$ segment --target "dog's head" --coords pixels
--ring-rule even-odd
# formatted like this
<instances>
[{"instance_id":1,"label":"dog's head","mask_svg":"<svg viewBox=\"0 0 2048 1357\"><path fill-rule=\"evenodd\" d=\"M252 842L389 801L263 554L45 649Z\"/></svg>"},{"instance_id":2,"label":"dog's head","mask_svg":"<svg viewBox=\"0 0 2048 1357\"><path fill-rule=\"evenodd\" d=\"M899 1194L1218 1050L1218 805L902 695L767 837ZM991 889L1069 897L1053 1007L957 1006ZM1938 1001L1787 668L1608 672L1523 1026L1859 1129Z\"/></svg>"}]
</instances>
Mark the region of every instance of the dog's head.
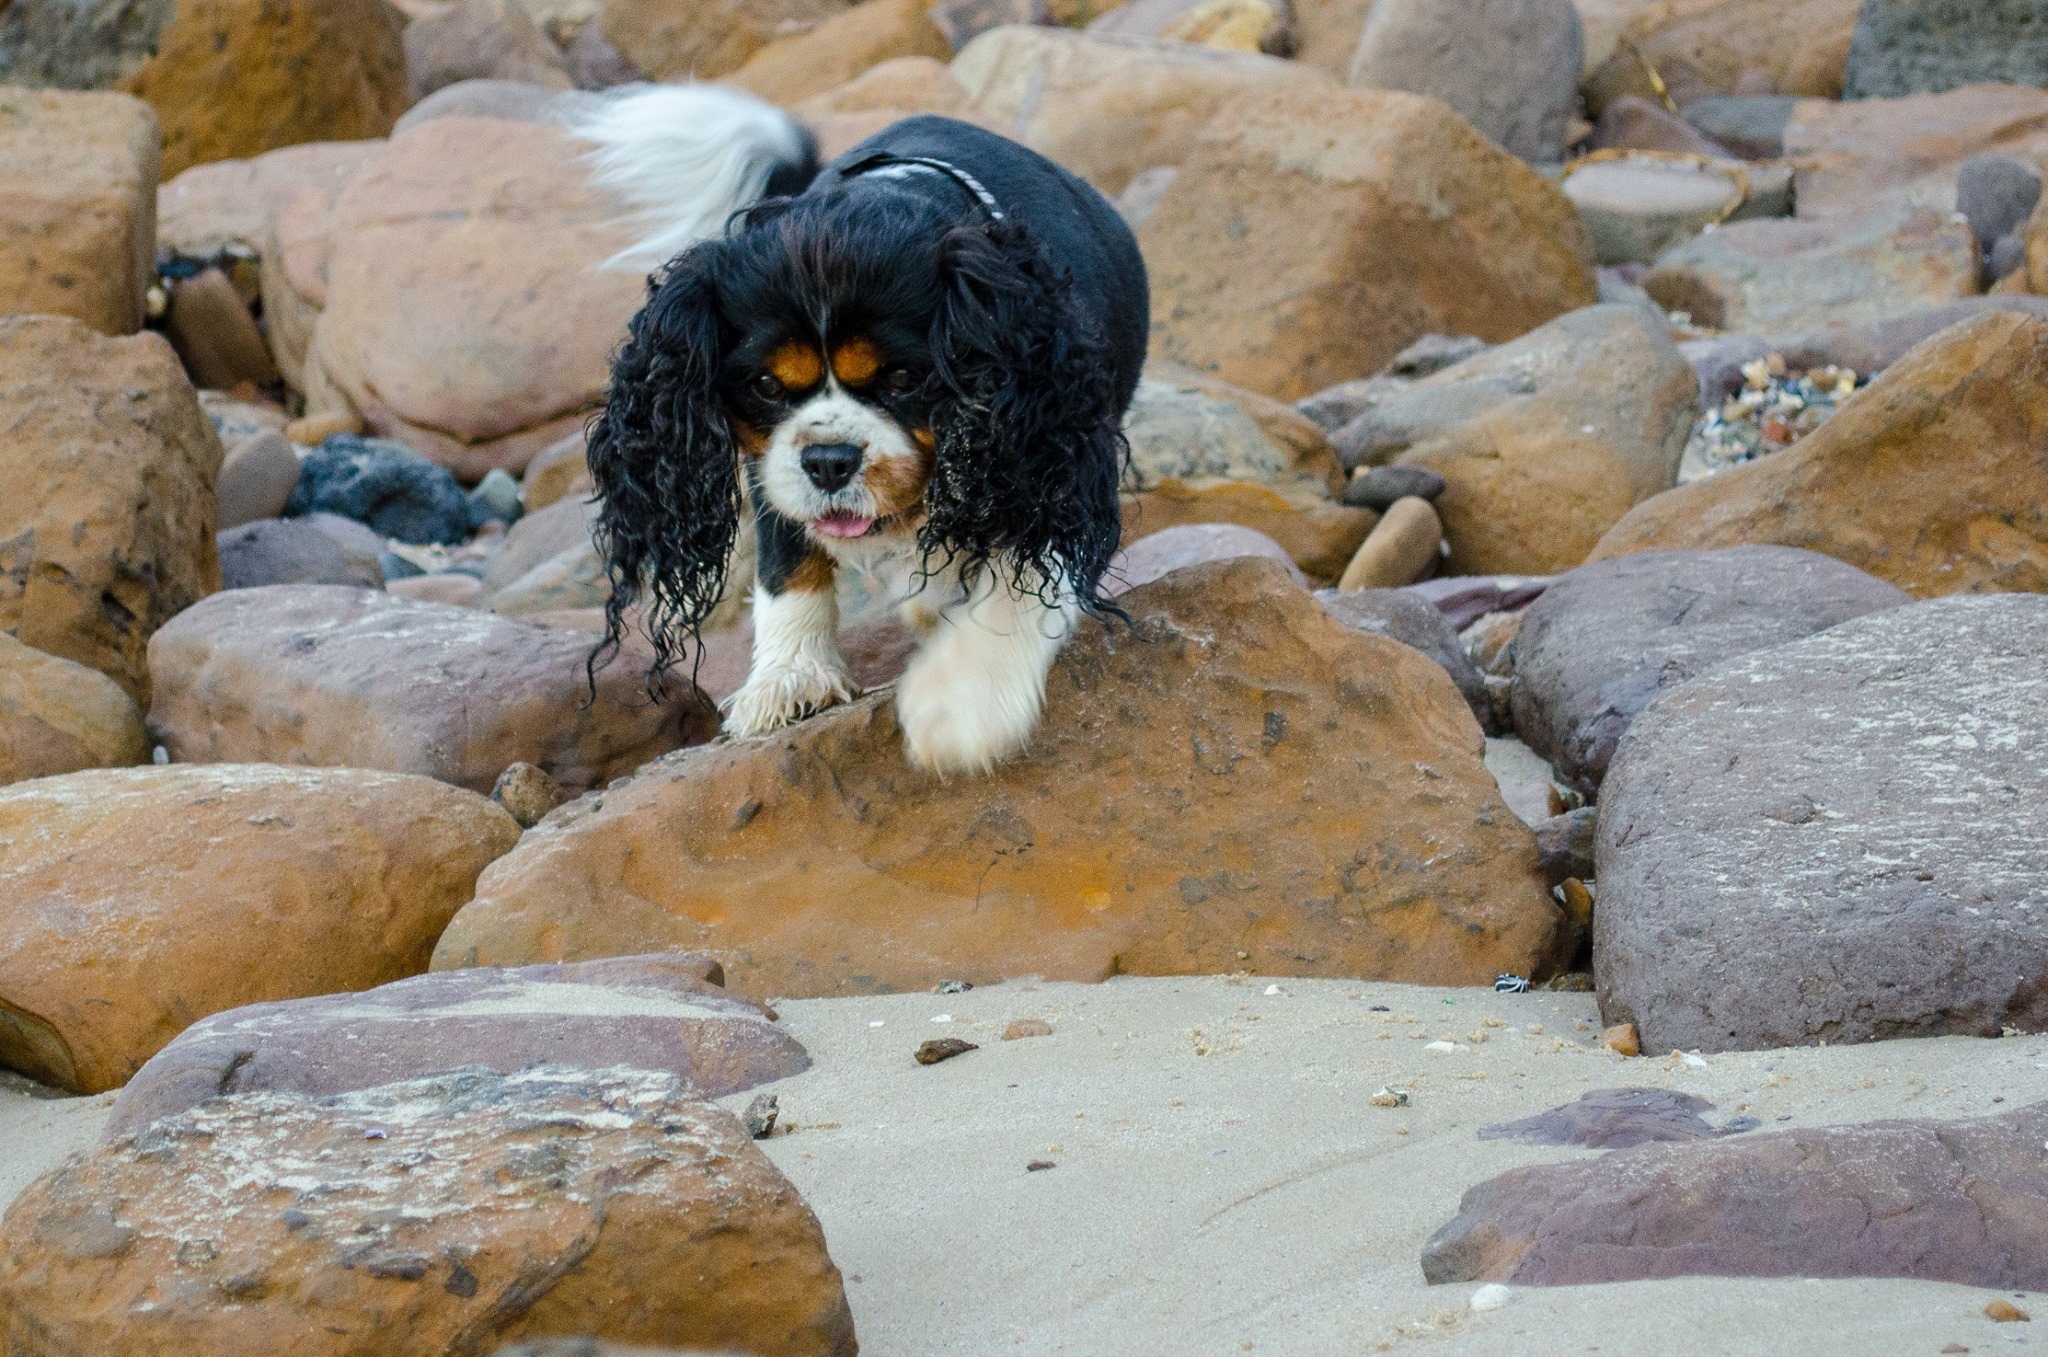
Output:
<instances>
[{"instance_id":1,"label":"dog's head","mask_svg":"<svg viewBox=\"0 0 2048 1357\"><path fill-rule=\"evenodd\" d=\"M629 604L645 597L660 669L720 599L744 487L823 546L913 531L924 551L978 570L1000 550L1020 576L1091 602L1119 535L1116 484L1122 450L1114 383L1098 332L1074 312L1063 273L1012 223L958 225L905 197L836 191L765 203L744 216L729 236L693 247L656 278L615 367L608 407L592 428L588 460L604 502L598 529L613 577L612 639Z\"/></svg>"}]
</instances>

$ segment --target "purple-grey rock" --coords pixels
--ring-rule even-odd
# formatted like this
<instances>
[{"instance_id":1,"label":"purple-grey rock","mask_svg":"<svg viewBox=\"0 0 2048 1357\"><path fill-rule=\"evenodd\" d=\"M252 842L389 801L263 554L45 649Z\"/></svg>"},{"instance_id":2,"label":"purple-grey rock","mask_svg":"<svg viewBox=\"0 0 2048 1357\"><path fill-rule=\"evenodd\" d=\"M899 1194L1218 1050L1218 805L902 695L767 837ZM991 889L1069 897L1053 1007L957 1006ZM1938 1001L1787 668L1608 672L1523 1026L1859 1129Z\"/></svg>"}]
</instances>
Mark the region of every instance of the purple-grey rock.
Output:
<instances>
[{"instance_id":1,"label":"purple-grey rock","mask_svg":"<svg viewBox=\"0 0 2048 1357\"><path fill-rule=\"evenodd\" d=\"M1377 588L1344 592L1333 589L1320 590L1315 596L1331 616L1351 629L1388 638L1421 651L1451 676L1486 734L1499 734L1491 700L1483 678L1465 652L1454 629L1431 603L1406 589Z\"/></svg>"},{"instance_id":2,"label":"purple-grey rock","mask_svg":"<svg viewBox=\"0 0 2048 1357\"><path fill-rule=\"evenodd\" d=\"M1796 371L1833 365L1871 376L1884 370L1924 340L1980 314L1992 311L2014 311L2048 318L2048 297L2015 295L1969 297L1936 306L1906 310L1870 321L1826 327L1783 343L1781 348L1788 365Z\"/></svg>"},{"instance_id":3,"label":"purple-grey rock","mask_svg":"<svg viewBox=\"0 0 2048 1357\"><path fill-rule=\"evenodd\" d=\"M1424 467L1398 466L1382 466L1369 468L1351 479L1344 489L1341 502L1352 507L1368 508L1383 513L1401 498L1414 497L1433 501L1443 492L1446 482L1441 474Z\"/></svg>"},{"instance_id":4,"label":"purple-grey rock","mask_svg":"<svg viewBox=\"0 0 2048 1357\"><path fill-rule=\"evenodd\" d=\"M1532 826L1546 873L1554 882L1567 878L1590 879L1596 876L1596 852L1598 821L1597 807L1585 806L1550 817Z\"/></svg>"},{"instance_id":5,"label":"purple-grey rock","mask_svg":"<svg viewBox=\"0 0 2048 1357\"><path fill-rule=\"evenodd\" d=\"M1980 245L1987 249L2026 223L2040 199L2043 179L2038 168L2014 157L1994 154L1981 154L1966 160L1960 168L1957 189L1957 210L1967 219Z\"/></svg>"},{"instance_id":6,"label":"purple-grey rock","mask_svg":"<svg viewBox=\"0 0 2048 1357\"><path fill-rule=\"evenodd\" d=\"M1617 1150L1648 1143L1699 1141L1754 1129L1758 1123L1752 1118L1737 1118L1719 1128L1706 1121L1702 1114L1714 1110L1714 1104L1703 1098L1667 1089L1651 1087L1626 1087L1592 1090L1576 1101L1517 1121L1480 1126L1478 1140L1511 1139L1538 1144Z\"/></svg>"},{"instance_id":7,"label":"purple-grey rock","mask_svg":"<svg viewBox=\"0 0 2048 1357\"><path fill-rule=\"evenodd\" d=\"M1112 563L1105 584L1112 596L1157 580L1173 570L1205 562L1258 556L1276 562L1305 588L1308 581L1279 542L1254 529L1231 523L1203 523L1172 526L1142 537L1123 550Z\"/></svg>"},{"instance_id":8,"label":"purple-grey rock","mask_svg":"<svg viewBox=\"0 0 2048 1357\"><path fill-rule=\"evenodd\" d=\"M1598 791L1622 733L1657 693L1736 655L1797 640L1857 616L1910 602L1903 590L1830 557L1792 547L1749 546L1702 552L1647 553L1588 564L1559 577L1525 615L1517 636L1511 704L1517 732L1570 785L1589 796Z\"/></svg>"},{"instance_id":9,"label":"purple-grey rock","mask_svg":"<svg viewBox=\"0 0 2048 1357\"><path fill-rule=\"evenodd\" d=\"M1857 617L1804 640L1739 656L1658 696L1623 736L1602 790L1593 953L1605 1021L1636 1023L1645 1052L1741 1049L2048 1028L2047 836L2040 829L2048 778L2048 594L1955 595Z\"/></svg>"},{"instance_id":10,"label":"purple-grey rock","mask_svg":"<svg viewBox=\"0 0 2048 1357\"><path fill-rule=\"evenodd\" d=\"M1681 110L1684 119L1704 136L1749 160L1776 159L1784 154L1784 134L1799 98L1786 95L1738 95L1709 97L1690 102Z\"/></svg>"},{"instance_id":11,"label":"purple-grey rock","mask_svg":"<svg viewBox=\"0 0 2048 1357\"><path fill-rule=\"evenodd\" d=\"M1481 617L1493 612L1517 612L1525 609L1542 595L1554 577L1548 576L1447 576L1406 586L1403 591L1422 598L1438 609L1454 631L1461 632Z\"/></svg>"},{"instance_id":12,"label":"purple-grey rock","mask_svg":"<svg viewBox=\"0 0 2048 1357\"><path fill-rule=\"evenodd\" d=\"M285 584L322 584L381 589L386 581L374 557L366 560L347 551L335 538L306 520L270 518L245 523L216 534L224 590L238 590Z\"/></svg>"}]
</instances>

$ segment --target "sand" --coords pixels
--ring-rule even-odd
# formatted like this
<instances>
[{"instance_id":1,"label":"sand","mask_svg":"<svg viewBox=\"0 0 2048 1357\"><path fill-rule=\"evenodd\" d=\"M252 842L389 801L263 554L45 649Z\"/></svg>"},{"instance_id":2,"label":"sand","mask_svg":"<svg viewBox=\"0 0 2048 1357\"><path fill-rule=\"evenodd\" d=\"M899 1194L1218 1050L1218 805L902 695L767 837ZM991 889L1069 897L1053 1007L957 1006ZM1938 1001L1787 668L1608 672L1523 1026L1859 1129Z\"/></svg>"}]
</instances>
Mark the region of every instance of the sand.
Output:
<instances>
[{"instance_id":1,"label":"sand","mask_svg":"<svg viewBox=\"0 0 2048 1357\"><path fill-rule=\"evenodd\" d=\"M1501 1309L1471 1311L1472 1286L1425 1286L1418 1251L1470 1184L1510 1167L1590 1152L1474 1139L1479 1125L1527 1116L1600 1087L1649 1084L1701 1095L1717 1105L1710 1122L1752 1115L1771 1128L1902 1116L1965 1118L2048 1097L2048 1037L1904 1041L1852 1047L1627 1060L1598 1048L1592 996L1234 978L1120 979L1098 986L1019 982L962 993L783 1002L780 1014L817 1060L812 1072L773 1086L789 1131L762 1144L816 1208L847 1282L865 1355L877 1357L994 1353L1125 1355L1427 1353L1935 1354L1955 1342L1977 1353L2024 1351L2048 1340L2048 1298L2012 1296L2044 1324L1993 1324L1981 1310L1997 1293L1924 1282L1695 1279L1582 1288L1514 1288ZM0 1200L97 1133L110 1099L36 1100L18 1082L0 1087ZM920 1041L951 1034L982 1048L930 1068L911 1059ZM1053 1035L1003 1042L1005 1023L1034 1016L1052 1023ZM1407 1108L1372 1107L1372 1092L1388 1084L1410 1091Z\"/></svg>"}]
</instances>

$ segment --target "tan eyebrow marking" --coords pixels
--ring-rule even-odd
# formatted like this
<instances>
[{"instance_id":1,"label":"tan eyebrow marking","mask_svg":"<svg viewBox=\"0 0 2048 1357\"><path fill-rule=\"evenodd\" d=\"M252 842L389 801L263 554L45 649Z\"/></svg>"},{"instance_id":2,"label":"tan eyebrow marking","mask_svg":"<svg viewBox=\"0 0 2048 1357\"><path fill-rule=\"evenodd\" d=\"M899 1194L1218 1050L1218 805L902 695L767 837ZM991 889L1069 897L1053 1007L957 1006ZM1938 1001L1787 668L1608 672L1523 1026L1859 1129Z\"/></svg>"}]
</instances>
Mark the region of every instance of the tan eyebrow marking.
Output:
<instances>
[{"instance_id":1,"label":"tan eyebrow marking","mask_svg":"<svg viewBox=\"0 0 2048 1357\"><path fill-rule=\"evenodd\" d=\"M874 379L883 367L883 355L878 346L870 339L860 335L841 344L832 352L832 365L834 373L841 382L850 386L861 386Z\"/></svg>"},{"instance_id":2,"label":"tan eyebrow marking","mask_svg":"<svg viewBox=\"0 0 2048 1357\"><path fill-rule=\"evenodd\" d=\"M768 356L765 363L766 370L787 389L793 391L806 390L818 384L823 374L823 364L816 349L795 340L787 340L775 348Z\"/></svg>"}]
</instances>

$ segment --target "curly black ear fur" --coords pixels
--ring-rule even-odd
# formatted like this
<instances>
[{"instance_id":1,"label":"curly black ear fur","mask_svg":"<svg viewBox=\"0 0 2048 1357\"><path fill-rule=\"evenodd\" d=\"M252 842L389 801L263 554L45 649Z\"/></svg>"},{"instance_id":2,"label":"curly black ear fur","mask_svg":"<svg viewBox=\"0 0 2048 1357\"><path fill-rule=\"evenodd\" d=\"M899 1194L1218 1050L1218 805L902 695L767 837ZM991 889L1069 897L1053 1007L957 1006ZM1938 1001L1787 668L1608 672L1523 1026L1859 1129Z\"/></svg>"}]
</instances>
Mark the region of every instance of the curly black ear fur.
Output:
<instances>
[{"instance_id":1,"label":"curly black ear fur","mask_svg":"<svg viewBox=\"0 0 2048 1357\"><path fill-rule=\"evenodd\" d=\"M607 407L590 428L587 457L602 504L594 535L610 576L606 639L592 656L592 668L616 655L627 629L628 609L644 598L647 603L647 633L655 654L648 678L649 692L660 697L663 677L721 597L741 509L736 436L715 390L724 344L714 281L720 246L716 241L691 248L650 284L648 302L630 323L628 340L614 363Z\"/></svg>"},{"instance_id":2,"label":"curly black ear fur","mask_svg":"<svg viewBox=\"0 0 2048 1357\"><path fill-rule=\"evenodd\" d=\"M1013 553L1015 587L1051 603L1062 579L1087 612L1122 614L1098 589L1117 547L1121 530L1118 481L1129 450L1121 430L1121 403L1105 337L1072 302L1070 279L1046 259L1024 227L1009 221L949 231L940 248L946 292L929 337L938 379L947 393L933 421L937 460L919 540L927 559L958 560L969 579L999 550Z\"/></svg>"}]
</instances>

